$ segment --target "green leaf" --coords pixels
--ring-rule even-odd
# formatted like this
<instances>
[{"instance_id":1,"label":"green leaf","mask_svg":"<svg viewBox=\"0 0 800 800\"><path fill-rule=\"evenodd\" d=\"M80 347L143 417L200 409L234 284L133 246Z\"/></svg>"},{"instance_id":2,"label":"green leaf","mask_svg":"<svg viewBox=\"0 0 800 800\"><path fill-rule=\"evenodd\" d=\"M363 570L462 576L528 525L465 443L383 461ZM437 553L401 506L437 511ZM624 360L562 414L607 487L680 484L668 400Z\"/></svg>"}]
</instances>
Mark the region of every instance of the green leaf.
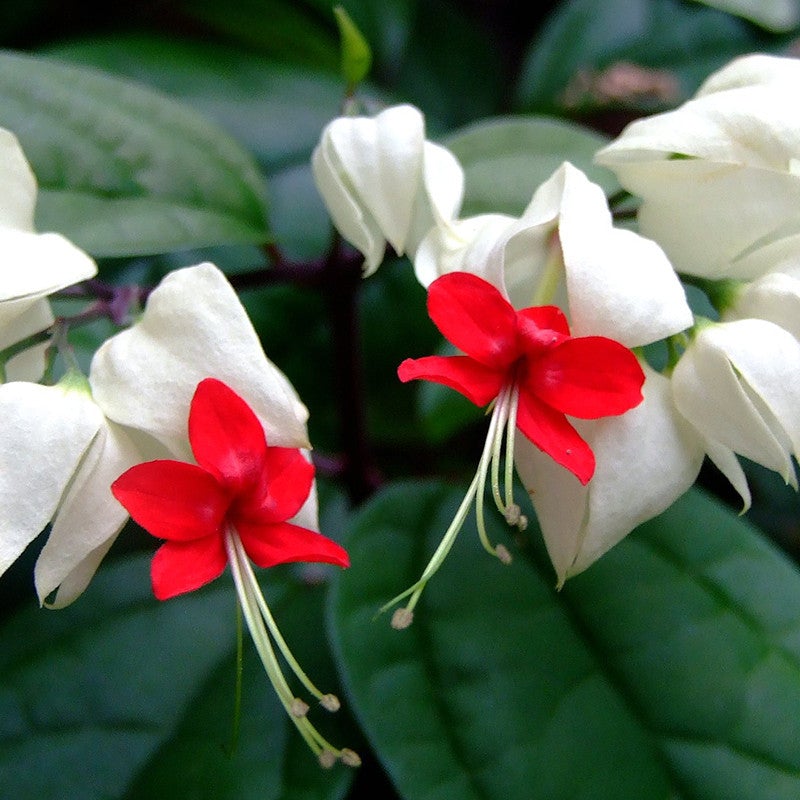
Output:
<instances>
[{"instance_id":1,"label":"green leaf","mask_svg":"<svg viewBox=\"0 0 800 800\"><path fill-rule=\"evenodd\" d=\"M699 492L691 492L663 515L640 528L559 594L553 588L554 576L538 542L522 550L512 545L497 516L488 519L490 538L507 542L517 558L506 568L479 547L471 520L445 563L426 590L410 629L392 631L386 615L374 620L377 608L417 578L463 496L456 490L431 482L392 486L367 505L355 521L347 544L353 567L338 577L330 600L336 648L351 700L369 739L405 800L504 798L508 800L654 800L793 799L800 793L800 574L746 524Z\"/></svg>"},{"instance_id":2,"label":"green leaf","mask_svg":"<svg viewBox=\"0 0 800 800\"><path fill-rule=\"evenodd\" d=\"M342 5L333 6L333 12L340 32L341 66L341 73L349 88L354 89L368 74L371 66L372 58L370 47L363 35Z\"/></svg>"},{"instance_id":3,"label":"green leaf","mask_svg":"<svg viewBox=\"0 0 800 800\"><path fill-rule=\"evenodd\" d=\"M184 800L191 798L239 799L337 800L345 794L353 772L344 768L321 770L274 697L247 637L240 741L234 753L226 754L232 735L235 665L235 594L226 580L217 581L208 589L160 604L150 593L147 557L136 557L104 566L80 601L64 611L52 612L29 608L19 613L3 627L0 660L0 781L4 795L20 800L169 797ZM332 670L325 648L318 645L323 634L321 608L323 589L287 580L285 571L269 571L270 604L284 634L313 679L330 681Z\"/></svg>"},{"instance_id":4,"label":"green leaf","mask_svg":"<svg viewBox=\"0 0 800 800\"><path fill-rule=\"evenodd\" d=\"M182 0L180 4L184 12L235 40L274 58L308 67L323 68L334 72L338 65L338 50L332 15L328 13L327 18L316 15L302 2L295 0L239 0L231 4L221 4L213 0Z\"/></svg>"},{"instance_id":5,"label":"green leaf","mask_svg":"<svg viewBox=\"0 0 800 800\"><path fill-rule=\"evenodd\" d=\"M619 186L611 172L592 163L596 151L608 142L606 138L576 124L545 117L526 117L500 118L479 122L448 137L444 143L460 159L465 171L465 201L462 216L483 213L505 213L518 216L529 203L536 188L547 179L566 160L570 161L603 187L608 195L618 190Z\"/></svg>"},{"instance_id":6,"label":"green leaf","mask_svg":"<svg viewBox=\"0 0 800 800\"><path fill-rule=\"evenodd\" d=\"M35 172L41 189L37 209L37 226L43 230L59 230L95 256L147 254L181 248L226 243L260 243L268 240L262 178L252 160L228 135L192 111L148 89L92 71L53 60L0 52L0 124L16 133Z\"/></svg>"},{"instance_id":7,"label":"green leaf","mask_svg":"<svg viewBox=\"0 0 800 800\"><path fill-rule=\"evenodd\" d=\"M255 155L269 179L271 225L276 239L285 250L295 257L309 258L319 255L330 241L330 220L311 177L310 156L325 124L339 113L344 86L335 74L271 62L248 51L210 43L183 41L172 38L138 35L117 37L69 44L51 51L59 58L112 72L120 76L145 83L169 95L216 122Z\"/></svg>"},{"instance_id":8,"label":"green leaf","mask_svg":"<svg viewBox=\"0 0 800 800\"><path fill-rule=\"evenodd\" d=\"M600 4L593 0L569 0L557 7L531 44L516 91L516 106L520 109L552 112L563 110L563 93L580 70L602 70L617 62L626 61L641 66L671 71L679 82L679 95L665 102L673 106L693 93L703 79L736 55L757 50L774 50L786 44L787 40L769 36L741 20L716 10L680 0L608 0Z\"/></svg>"}]
</instances>

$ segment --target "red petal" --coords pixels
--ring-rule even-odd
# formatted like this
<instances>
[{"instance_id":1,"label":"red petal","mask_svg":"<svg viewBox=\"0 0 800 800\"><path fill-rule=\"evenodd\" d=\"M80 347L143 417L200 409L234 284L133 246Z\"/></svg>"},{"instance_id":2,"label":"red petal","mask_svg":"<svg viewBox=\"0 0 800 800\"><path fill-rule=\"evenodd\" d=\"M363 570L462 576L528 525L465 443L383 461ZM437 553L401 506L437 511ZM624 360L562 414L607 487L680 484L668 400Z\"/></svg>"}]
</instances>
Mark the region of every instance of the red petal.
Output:
<instances>
[{"instance_id":1,"label":"red petal","mask_svg":"<svg viewBox=\"0 0 800 800\"><path fill-rule=\"evenodd\" d=\"M228 503L226 496L214 477L196 465L167 460L158 460L134 466L121 475L111 486L112 494L126 509L133 519L154 536L165 539L188 540L204 537L219 532Z\"/></svg>"},{"instance_id":2,"label":"red petal","mask_svg":"<svg viewBox=\"0 0 800 800\"><path fill-rule=\"evenodd\" d=\"M180 594L194 590L217 578L223 571L227 563L227 556L222 535L214 535L186 542L167 542L158 549L151 563L151 579L155 596L160 600L165 600Z\"/></svg>"},{"instance_id":3,"label":"red petal","mask_svg":"<svg viewBox=\"0 0 800 800\"><path fill-rule=\"evenodd\" d=\"M453 272L440 277L430 285L427 304L430 317L443 335L454 345L469 356L484 365L498 369L506 367L514 361L517 355L516 338L516 311L494 286L476 275L460 272Z\"/></svg>"},{"instance_id":4,"label":"red petal","mask_svg":"<svg viewBox=\"0 0 800 800\"><path fill-rule=\"evenodd\" d=\"M239 524L235 526L246 552L251 560L259 566L268 567L287 562L323 562L345 567L349 567L349 558L346 551L337 543L321 534L286 522L281 523L260 525L247 523Z\"/></svg>"},{"instance_id":5,"label":"red petal","mask_svg":"<svg viewBox=\"0 0 800 800\"><path fill-rule=\"evenodd\" d=\"M415 379L422 379L445 385L459 392L476 405L480 407L484 406L497 397L505 379L505 372L487 367L467 356L431 356L418 359L406 359L398 368L398 376L403 383Z\"/></svg>"},{"instance_id":6,"label":"red petal","mask_svg":"<svg viewBox=\"0 0 800 800\"><path fill-rule=\"evenodd\" d=\"M592 477L595 467L595 459L590 447L580 436L563 414L546 405L530 395L520 392L517 422L517 427L533 444L571 472L585 485Z\"/></svg>"},{"instance_id":7,"label":"red petal","mask_svg":"<svg viewBox=\"0 0 800 800\"><path fill-rule=\"evenodd\" d=\"M194 455L199 465L216 476L235 491L252 484L262 473L267 445L263 428L256 415L244 400L224 383L208 377L199 383L191 403L189 417L189 437Z\"/></svg>"},{"instance_id":8,"label":"red petal","mask_svg":"<svg viewBox=\"0 0 800 800\"><path fill-rule=\"evenodd\" d=\"M283 522L296 515L309 496L314 476L314 466L295 448L268 447L266 454L264 468L258 483L253 489L236 502L231 511L231 518L234 523L240 518L260 523L274 523Z\"/></svg>"},{"instance_id":9,"label":"red petal","mask_svg":"<svg viewBox=\"0 0 800 800\"><path fill-rule=\"evenodd\" d=\"M550 331L561 335L570 336L570 331L567 319L561 309L556 306L540 306L523 309L517 313L518 325L525 330L530 327L529 322L535 329Z\"/></svg>"},{"instance_id":10,"label":"red petal","mask_svg":"<svg viewBox=\"0 0 800 800\"><path fill-rule=\"evenodd\" d=\"M616 341L603 337L581 337L567 340L548 350L539 357L528 362L524 383L526 389L554 408L574 417L590 419L621 414L639 404L642 399L641 389L645 378L642 368L632 352Z\"/></svg>"}]
</instances>

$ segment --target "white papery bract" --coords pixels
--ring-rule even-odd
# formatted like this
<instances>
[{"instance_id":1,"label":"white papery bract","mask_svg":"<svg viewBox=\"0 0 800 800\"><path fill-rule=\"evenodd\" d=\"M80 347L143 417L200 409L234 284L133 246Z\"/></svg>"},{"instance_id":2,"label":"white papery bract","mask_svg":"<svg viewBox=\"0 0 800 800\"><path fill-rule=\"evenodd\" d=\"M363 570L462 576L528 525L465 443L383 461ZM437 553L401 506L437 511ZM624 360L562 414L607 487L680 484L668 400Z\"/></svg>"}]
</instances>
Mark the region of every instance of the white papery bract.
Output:
<instances>
[{"instance_id":1,"label":"white papery bract","mask_svg":"<svg viewBox=\"0 0 800 800\"><path fill-rule=\"evenodd\" d=\"M614 171L623 186L643 199L639 214L640 231L660 243L678 271L709 278L754 279L776 268L779 263L800 257L800 107L795 101L800 78L800 60L753 54L736 60L712 76L702 85L695 98L673 111L634 122L616 140L598 153L595 160Z\"/></svg>"},{"instance_id":2,"label":"white papery bract","mask_svg":"<svg viewBox=\"0 0 800 800\"><path fill-rule=\"evenodd\" d=\"M93 400L85 377L69 372L57 386L45 386L24 382L12 382L0 386L0 410L4 423L0 446L0 572L5 571L52 519L52 532L36 564L35 581L40 603L61 585L52 605L61 607L74 599L85 587L127 517L110 496L107 472L127 468L140 456L124 433L109 424Z\"/></svg>"},{"instance_id":3,"label":"white papery bract","mask_svg":"<svg viewBox=\"0 0 800 800\"><path fill-rule=\"evenodd\" d=\"M159 443L174 460L193 461L186 428L191 399L199 382L208 376L223 381L249 404L262 423L270 446L309 448L306 426L308 412L285 376L267 358L245 310L227 279L215 265L207 263L170 272L150 295L143 316L133 327L112 337L99 348L92 361L89 379L95 399L109 419ZM316 498L314 491L294 522L317 530Z\"/></svg>"},{"instance_id":4,"label":"white papery bract","mask_svg":"<svg viewBox=\"0 0 800 800\"><path fill-rule=\"evenodd\" d=\"M493 214L456 221L432 230L419 248L414 269L423 286L450 270L476 273L501 289L517 309L553 303L563 307L574 336L604 335L632 348L648 344L682 331L694 322L682 287L664 252L653 242L630 231L614 228L603 191L575 167L566 162L538 189L520 219ZM531 496L559 583L583 570L639 524L664 510L695 481L704 453L697 436L674 409L667 379L645 366L644 402L622 415L594 421L570 420L595 453L596 472L587 486L518 434L514 454L517 471Z\"/></svg>"},{"instance_id":5,"label":"white papery bract","mask_svg":"<svg viewBox=\"0 0 800 800\"><path fill-rule=\"evenodd\" d=\"M463 172L457 160L448 150L425 139L424 119L419 110L408 104L389 108L374 117L339 117L327 125L312 156L312 168L317 187L339 232L365 256L365 275L371 274L382 262L387 241L398 254L413 253L434 222L452 219L460 208L463 194Z\"/></svg>"},{"instance_id":6,"label":"white papery bract","mask_svg":"<svg viewBox=\"0 0 800 800\"><path fill-rule=\"evenodd\" d=\"M307 448L306 411L287 379L267 360L241 302L221 272L210 263L170 273L151 294L141 319L132 328L109 338L94 356L89 380L71 371L56 387L16 381L0 386L0 412L5 423L0 441L0 574L17 558L29 543L52 521L52 528L34 569L36 588L41 602L60 608L82 593L128 517L111 493L110 484L132 465L151 459L169 457L193 461L187 434L188 407L198 383L207 376L224 380L248 400L264 426L270 445ZM313 491L294 521L306 527L317 527L316 495Z\"/></svg>"},{"instance_id":7,"label":"white papery bract","mask_svg":"<svg viewBox=\"0 0 800 800\"><path fill-rule=\"evenodd\" d=\"M800 452L800 342L782 327L766 320L749 318L708 325L701 328L675 368L672 377L673 396L677 409L698 430L708 454L742 497L745 511L752 500L745 476L735 454L739 454L780 474L787 483L798 488L793 461Z\"/></svg>"},{"instance_id":8,"label":"white papery bract","mask_svg":"<svg viewBox=\"0 0 800 800\"><path fill-rule=\"evenodd\" d=\"M755 318L769 321L790 332L795 338L800 339L800 278L780 272L770 273L743 287L739 295L731 307L725 313L725 320Z\"/></svg>"},{"instance_id":9,"label":"white papery bract","mask_svg":"<svg viewBox=\"0 0 800 800\"><path fill-rule=\"evenodd\" d=\"M0 247L4 256L0 273L0 350L5 348L51 325L53 318L45 298L52 293L93 276L97 268L89 256L58 233L35 233L34 219L37 191L36 180L16 138L10 131L0 128L0 185L4 186L0 199ZM9 379L39 378L43 369L42 353L41 349L18 357L9 366Z\"/></svg>"},{"instance_id":10,"label":"white papery bract","mask_svg":"<svg viewBox=\"0 0 800 800\"><path fill-rule=\"evenodd\" d=\"M584 570L640 524L664 511L695 482L704 456L702 443L688 423L677 413L671 395L670 380L642 364L646 377L643 402L623 415L596 421L574 421L575 426L594 452L597 467L591 481L584 486L518 433L515 448L515 463L522 482L528 489L559 584Z\"/></svg>"}]
</instances>

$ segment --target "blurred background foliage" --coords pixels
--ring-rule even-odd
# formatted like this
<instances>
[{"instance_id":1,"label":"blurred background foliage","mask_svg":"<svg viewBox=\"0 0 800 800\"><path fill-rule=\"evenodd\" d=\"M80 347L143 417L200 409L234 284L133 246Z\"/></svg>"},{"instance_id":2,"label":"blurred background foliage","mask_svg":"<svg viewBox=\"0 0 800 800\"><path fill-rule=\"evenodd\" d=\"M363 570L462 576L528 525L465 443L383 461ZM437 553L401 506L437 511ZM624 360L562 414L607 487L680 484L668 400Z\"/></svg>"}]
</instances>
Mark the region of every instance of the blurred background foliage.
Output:
<instances>
[{"instance_id":1,"label":"blurred background foliage","mask_svg":"<svg viewBox=\"0 0 800 800\"><path fill-rule=\"evenodd\" d=\"M326 571L287 570L268 577L287 637L340 690L356 721L343 714L332 735L361 750L366 765L358 772L319 773L284 723L256 669L248 666L242 740L234 756L226 755L233 695L233 595L225 581L190 600L159 605L149 598L146 555L153 542L130 527L86 596L64 613L32 609L32 570L37 544L0 581L3 651L0 669L0 793L9 797L342 798L669 798L800 797L800 737L791 719L728 714L708 699L727 680L730 703L783 708L800 698L797 616L800 580L776 552L759 550L762 535L697 496L557 596L534 532L518 574L476 577L482 589L453 611L447 590L435 592L412 642L386 637L385 620L369 622L369 614L403 582L386 568L400 562L410 577L425 563L419 547L397 548L409 533L396 522L421 502L430 514L407 521L419 544L436 533L454 499L432 475L457 483L469 478L483 432L480 412L438 388L399 387L394 372L401 359L433 352L441 343L424 310L424 294L404 259L393 259L359 288L356 344L361 363L372 483L389 486L364 508L353 507L335 473L320 479L322 529L381 564L336 580L334 601L326 600ZM466 211L521 212L537 184L568 156L612 192L612 177L590 165L593 148L638 116L678 105L709 73L740 53L798 53L798 27L776 31L691 0L569 0L532 5L503 0L344 0L343 4L373 48L373 72L358 94L367 107L411 101L425 112L430 137L444 139L464 163L467 177ZM48 63L92 68L176 101L231 136L256 167L241 190L266 199L269 237L293 260L319 259L332 239L327 215L312 183L308 160L322 128L342 107L337 28L326 0L152 0L125 4L8 0L0 5L0 45L10 51L44 57ZM315 286L281 283L246 288L241 295L269 355L290 378L311 411L310 430L317 452L334 463L343 447L341 388L330 327L332 295ZM81 197L57 160L43 118L19 134L39 176L43 200L38 224L71 233L97 255L104 279L152 285L170 269L212 259L233 278L265 264L257 213L228 240L197 240L177 248L94 250L87 222L105 206ZM800 550L800 505L773 474L749 468L756 500L749 519L795 558ZM726 543L738 569L720 575L699 537L686 553L667 555L661 540L695 526ZM647 633L647 622L673 592L684 635L666 662ZM0 94L23 93L31 105L0 111L0 124L28 119L38 100L35 80L23 64L18 74L0 74ZM158 140L166 170L185 180L194 167L177 165L183 145L166 127ZM111 329L100 323L72 335L84 364ZM685 610L709 607L736 620L705 637L704 619ZM447 580L454 596L473 578L474 564L460 557ZM128 185L108 198L154 207L154 195ZM757 665L759 654L782 662L775 674L736 672L730 664ZM521 741L531 713L553 721L555 727ZM592 674L585 706L573 693L576 684L553 678L564 669L577 682ZM645 680L656 663L671 688L660 695ZM613 605L617 629L591 610L593 602ZM701 481L728 502L733 500L710 470ZM396 721L381 704L386 698L412 711ZM639 650L625 663L614 655L622 641ZM749 596L737 597L738 580L752 568ZM505 616L483 616L497 595ZM529 600L536 596L536 618L518 612ZM637 548L660 555L658 570ZM432 702L439 718L432 723L422 712ZM578 753L601 755L577 768ZM425 484L393 483L422 475ZM626 619L626 600L640 604ZM682 718L669 706L679 695Z\"/></svg>"}]
</instances>

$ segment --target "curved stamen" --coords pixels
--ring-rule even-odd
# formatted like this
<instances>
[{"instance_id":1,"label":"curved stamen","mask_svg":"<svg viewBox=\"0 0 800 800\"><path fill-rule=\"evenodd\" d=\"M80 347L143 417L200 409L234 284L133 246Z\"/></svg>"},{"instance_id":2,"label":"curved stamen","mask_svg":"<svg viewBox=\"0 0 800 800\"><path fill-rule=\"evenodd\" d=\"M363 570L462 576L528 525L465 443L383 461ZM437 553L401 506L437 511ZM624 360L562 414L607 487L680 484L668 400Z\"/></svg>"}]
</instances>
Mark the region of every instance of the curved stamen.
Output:
<instances>
[{"instance_id":1,"label":"curved stamen","mask_svg":"<svg viewBox=\"0 0 800 800\"><path fill-rule=\"evenodd\" d=\"M225 546L242 612L250 634L268 677L279 700L298 731L324 767L330 767L339 759L351 766L357 766L361 761L353 751L337 749L328 742L305 716L308 707L301 699L294 696L279 664L268 631L268 627L285 658L289 654L287 660L298 678L305 675L291 654L273 619L236 530L230 529L225 532ZM313 693L325 704L322 693L315 689ZM302 681L307 688L314 685L306 678Z\"/></svg>"}]
</instances>

